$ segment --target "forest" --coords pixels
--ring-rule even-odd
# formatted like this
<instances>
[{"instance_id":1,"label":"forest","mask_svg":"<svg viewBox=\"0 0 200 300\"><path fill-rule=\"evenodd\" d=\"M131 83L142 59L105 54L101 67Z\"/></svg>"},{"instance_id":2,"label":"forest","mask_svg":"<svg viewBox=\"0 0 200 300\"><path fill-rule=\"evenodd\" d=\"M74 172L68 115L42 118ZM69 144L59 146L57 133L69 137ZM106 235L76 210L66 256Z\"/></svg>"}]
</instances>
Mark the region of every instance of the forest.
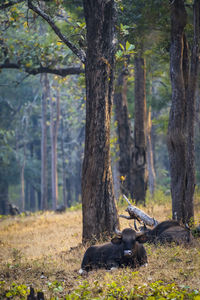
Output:
<instances>
[{"instance_id":1,"label":"forest","mask_svg":"<svg viewBox=\"0 0 200 300\"><path fill-rule=\"evenodd\" d=\"M67 0L0 0L0 228L0 299L35 299L30 290L31 285L38 294L38 299L62 299L200 299L199 283L200 247L200 145L200 81L199 77L200 39L200 0L194 0ZM144 226L148 216L152 217L156 224L172 218L185 231L189 230L194 238L191 245L174 244L166 246L144 243L148 259L148 268L123 268L113 272L99 271L81 277L78 273L83 255L89 245L109 241L117 231L133 225L133 219ZM131 214L130 206L138 208L139 215ZM120 218L126 209L129 215Z\"/></svg>"}]
</instances>

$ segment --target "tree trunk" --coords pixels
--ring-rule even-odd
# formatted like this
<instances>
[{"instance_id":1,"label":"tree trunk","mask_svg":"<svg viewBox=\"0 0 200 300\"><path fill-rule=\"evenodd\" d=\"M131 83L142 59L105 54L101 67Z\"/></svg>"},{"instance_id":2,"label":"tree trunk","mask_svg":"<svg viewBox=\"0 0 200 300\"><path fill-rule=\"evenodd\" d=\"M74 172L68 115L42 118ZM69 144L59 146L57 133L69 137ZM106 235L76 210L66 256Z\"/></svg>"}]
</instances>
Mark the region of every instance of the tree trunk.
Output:
<instances>
[{"instance_id":1,"label":"tree trunk","mask_svg":"<svg viewBox=\"0 0 200 300\"><path fill-rule=\"evenodd\" d=\"M195 168L194 145L194 132L195 110L195 93L197 84L199 57L199 31L200 3L198 0L194 0L194 37L193 46L191 52L190 68L189 65L189 51L185 35L184 34L184 28L187 23L187 14L184 5L184 1L178 0L173 2L171 14L171 29L172 41L170 55L170 65L172 88L172 103L168 133L168 144L171 174L171 181L172 203L173 217L184 223L188 223L194 219L194 204L193 202L195 186Z\"/></svg>"},{"instance_id":2,"label":"tree trunk","mask_svg":"<svg viewBox=\"0 0 200 300\"><path fill-rule=\"evenodd\" d=\"M142 53L139 52L135 58L135 103L134 126L134 143L133 162L133 166L132 170L133 174L133 192L136 203L141 202L145 203L146 192L147 186L147 152L146 129L146 88L145 83L146 79L145 70L145 62Z\"/></svg>"},{"instance_id":3,"label":"tree trunk","mask_svg":"<svg viewBox=\"0 0 200 300\"><path fill-rule=\"evenodd\" d=\"M66 189L66 164L65 159L64 142L64 124L63 120L64 116L62 113L61 126L61 147L62 163L62 188L63 204L67 207L69 207L68 202L67 204Z\"/></svg>"},{"instance_id":4,"label":"tree trunk","mask_svg":"<svg viewBox=\"0 0 200 300\"><path fill-rule=\"evenodd\" d=\"M113 0L108 1L104 0L99 1L83 0L87 31L86 77L86 118L85 149L82 173L82 189L83 221L83 242L94 239L98 239L105 234L111 234L118 225L118 219L114 196L110 156L110 124L112 104L113 83L114 63L114 19L115 13Z\"/></svg>"},{"instance_id":5,"label":"tree trunk","mask_svg":"<svg viewBox=\"0 0 200 300\"><path fill-rule=\"evenodd\" d=\"M41 209L46 211L47 207L47 181L48 183L47 176L47 123L46 125L47 119L47 109L48 89L49 87L47 74L42 74L40 78L42 86L42 107L41 126L42 131L41 144Z\"/></svg>"},{"instance_id":6,"label":"tree trunk","mask_svg":"<svg viewBox=\"0 0 200 300\"><path fill-rule=\"evenodd\" d=\"M133 144L133 140L131 137L131 127L128 114L127 93L127 70L122 70L119 75L117 85L115 89L114 99L115 107L116 111L115 111L117 123L118 138L119 148L119 167L120 179L121 183L120 187L122 194L133 197L132 173L131 168L132 170L132 162Z\"/></svg>"},{"instance_id":7,"label":"tree trunk","mask_svg":"<svg viewBox=\"0 0 200 300\"><path fill-rule=\"evenodd\" d=\"M185 223L185 188L187 184L186 179L186 133L185 135L186 127L185 119L186 109L185 84L184 80L183 67L184 39L184 28L186 25L186 20L187 16L183 0L176 0L171 3L171 38L170 61L170 70L172 89L172 102L169 120L168 135L168 146L170 166L171 180L172 206L173 218Z\"/></svg>"},{"instance_id":8,"label":"tree trunk","mask_svg":"<svg viewBox=\"0 0 200 300\"><path fill-rule=\"evenodd\" d=\"M151 108L149 108L147 118L147 161L148 177L149 189L151 197L155 196L154 195L155 185L155 176L156 178L154 166L153 152L151 138L152 121L151 118Z\"/></svg>"},{"instance_id":9,"label":"tree trunk","mask_svg":"<svg viewBox=\"0 0 200 300\"><path fill-rule=\"evenodd\" d=\"M55 210L57 206L58 200L58 182L57 163L57 144L58 128L59 124L60 108L60 98L58 89L56 86L56 91L55 102L52 96L50 94L50 106L51 134L51 162L52 190L52 204L53 210Z\"/></svg>"},{"instance_id":10,"label":"tree trunk","mask_svg":"<svg viewBox=\"0 0 200 300\"><path fill-rule=\"evenodd\" d=\"M186 196L186 202L185 221L188 223L194 219L194 202L195 180L195 158L194 135L195 111L195 93L197 88L197 84L199 63L199 50L200 28L200 0L195 0L193 8L194 28L194 39L191 56L190 72L189 73L188 87L186 89L186 110L187 118L186 122L187 130L187 137L186 160L186 193L185 198Z\"/></svg>"}]
</instances>

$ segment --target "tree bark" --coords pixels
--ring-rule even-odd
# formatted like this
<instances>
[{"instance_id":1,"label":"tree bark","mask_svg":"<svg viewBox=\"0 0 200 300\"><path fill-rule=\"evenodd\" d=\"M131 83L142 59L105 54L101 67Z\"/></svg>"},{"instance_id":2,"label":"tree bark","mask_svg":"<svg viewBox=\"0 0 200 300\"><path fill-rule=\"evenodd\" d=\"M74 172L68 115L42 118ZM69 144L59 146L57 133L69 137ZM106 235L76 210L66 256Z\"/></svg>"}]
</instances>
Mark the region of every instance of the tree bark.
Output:
<instances>
[{"instance_id":1,"label":"tree bark","mask_svg":"<svg viewBox=\"0 0 200 300\"><path fill-rule=\"evenodd\" d=\"M119 170L121 182L120 188L122 193L133 198L133 194L134 194L132 182L133 182L132 173L131 168L132 170L132 162L133 144L133 140L131 137L131 127L129 118L128 114L127 93L127 70L122 70L119 74L114 96L115 110L117 125L118 136L119 150Z\"/></svg>"},{"instance_id":2,"label":"tree bark","mask_svg":"<svg viewBox=\"0 0 200 300\"><path fill-rule=\"evenodd\" d=\"M194 37L193 46L191 50L191 59L188 86L186 89L186 112L187 118L186 122L187 130L187 137L186 160L186 196L185 194L186 202L185 221L188 223L194 219L194 202L195 180L195 158L194 135L195 113L195 107L196 103L195 98L195 93L197 88L197 84L199 67L199 50L200 28L200 0L195 0L193 8L194 28Z\"/></svg>"},{"instance_id":3,"label":"tree bark","mask_svg":"<svg viewBox=\"0 0 200 300\"><path fill-rule=\"evenodd\" d=\"M136 202L137 203L142 201L145 205L145 201L147 186L147 150L146 127L146 88L145 84L146 80L145 67L145 63L142 51L136 55L135 60L135 102L134 125L134 150L132 160L133 158L133 166L132 170L133 174L133 196Z\"/></svg>"},{"instance_id":4,"label":"tree bark","mask_svg":"<svg viewBox=\"0 0 200 300\"><path fill-rule=\"evenodd\" d=\"M194 39L190 57L189 50L184 32L184 28L187 23L187 14L184 5L184 1L178 0L173 2L171 9L171 30L172 40L170 54L170 67L172 87L172 102L168 133L168 145L170 162L171 176L172 207L173 217L184 223L190 223L194 217L194 204L193 202L195 186L195 168L194 145L194 132L195 110L195 93L197 84L199 57L199 30L200 2L197 0L194 1L194 11L193 15L194 21Z\"/></svg>"},{"instance_id":5,"label":"tree bark","mask_svg":"<svg viewBox=\"0 0 200 300\"><path fill-rule=\"evenodd\" d=\"M42 86L42 107L41 126L42 131L41 144L41 209L46 211L47 207L47 181L48 183L47 176L47 123L46 125L47 119L47 109L48 89L49 87L47 74L43 74L40 78Z\"/></svg>"},{"instance_id":6,"label":"tree bark","mask_svg":"<svg viewBox=\"0 0 200 300\"><path fill-rule=\"evenodd\" d=\"M170 166L171 180L172 206L173 219L176 219L185 223L185 204L186 170L186 123L185 124L186 107L185 86L183 68L184 38L184 29L187 22L186 20L187 16L183 0L176 0L171 3L171 38L170 61L170 70L172 90L172 102L169 120L168 135L168 146Z\"/></svg>"},{"instance_id":7,"label":"tree bark","mask_svg":"<svg viewBox=\"0 0 200 300\"><path fill-rule=\"evenodd\" d=\"M84 0L84 11L87 29L87 43L86 66L86 118L85 149L82 173L82 189L83 221L83 242L98 239L104 235L112 233L118 224L118 220L113 188L110 155L110 124L112 104L113 83L114 63L114 14L114 0L107 1L105 0L98 1Z\"/></svg>"}]
</instances>

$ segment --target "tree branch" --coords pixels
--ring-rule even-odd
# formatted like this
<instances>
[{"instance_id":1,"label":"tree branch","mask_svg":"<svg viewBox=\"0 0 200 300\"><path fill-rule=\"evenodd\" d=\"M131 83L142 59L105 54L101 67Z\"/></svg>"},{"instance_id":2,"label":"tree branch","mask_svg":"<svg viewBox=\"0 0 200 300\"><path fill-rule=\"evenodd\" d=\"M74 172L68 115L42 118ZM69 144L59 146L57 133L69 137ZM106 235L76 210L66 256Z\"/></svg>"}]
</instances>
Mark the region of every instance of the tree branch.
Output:
<instances>
[{"instance_id":1,"label":"tree branch","mask_svg":"<svg viewBox=\"0 0 200 300\"><path fill-rule=\"evenodd\" d=\"M86 56L84 51L82 50L80 50L74 45L62 34L60 30L55 24L52 18L43 11L38 7L34 6L31 0L28 0L28 7L45 20L46 20L56 34L72 51L81 61L83 63L85 63Z\"/></svg>"},{"instance_id":2,"label":"tree branch","mask_svg":"<svg viewBox=\"0 0 200 300\"><path fill-rule=\"evenodd\" d=\"M25 1L26 0L17 0L15 1L8 1L10 2L5 1L6 3L5 4L1 4L0 6L0 10L7 8L14 5Z\"/></svg>"},{"instance_id":3,"label":"tree branch","mask_svg":"<svg viewBox=\"0 0 200 300\"><path fill-rule=\"evenodd\" d=\"M0 69L16 69L23 70L27 73L33 75L41 74L42 73L46 73L58 75L64 77L68 75L70 75L81 74L85 72L84 69L83 69L79 67L73 67L56 69L52 69L48 67L45 67L41 66L37 68L24 67L24 68L19 64L15 63L11 63L10 62L6 63L0 64Z\"/></svg>"}]
</instances>

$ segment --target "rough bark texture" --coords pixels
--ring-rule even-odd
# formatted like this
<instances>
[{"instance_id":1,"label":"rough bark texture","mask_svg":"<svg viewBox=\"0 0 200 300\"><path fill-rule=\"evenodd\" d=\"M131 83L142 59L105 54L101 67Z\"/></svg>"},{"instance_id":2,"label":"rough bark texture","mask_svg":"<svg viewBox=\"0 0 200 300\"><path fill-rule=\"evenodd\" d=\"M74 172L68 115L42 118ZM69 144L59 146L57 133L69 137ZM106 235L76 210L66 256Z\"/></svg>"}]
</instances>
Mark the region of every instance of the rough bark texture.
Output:
<instances>
[{"instance_id":1,"label":"rough bark texture","mask_svg":"<svg viewBox=\"0 0 200 300\"><path fill-rule=\"evenodd\" d=\"M145 69L145 63L143 58L142 53L138 53L135 59L135 98L134 129L134 142L133 165L132 171L133 173L133 184L134 198L136 201L136 203L141 202L145 203L145 199L147 186L147 161L146 157L147 155L146 126L146 94L145 90L146 88L145 84L146 80Z\"/></svg>"},{"instance_id":2,"label":"rough bark texture","mask_svg":"<svg viewBox=\"0 0 200 300\"><path fill-rule=\"evenodd\" d=\"M186 110L185 90L183 70L183 61L184 39L184 28L186 25L186 13L183 1L181 0L175 0L171 5L171 38L170 61L170 70L172 89L172 102L169 121L168 134L168 146L170 166L171 180L172 206L173 218L177 218L178 221L185 221L185 190L186 178L185 174L186 162L186 153L185 116Z\"/></svg>"},{"instance_id":3,"label":"rough bark texture","mask_svg":"<svg viewBox=\"0 0 200 300\"><path fill-rule=\"evenodd\" d=\"M117 85L115 89L114 99L115 107L115 111L117 123L118 138L119 148L119 170L121 181L121 185L120 185L122 193L128 195L133 199L133 192L132 177L131 179L132 173L131 171L132 165L133 139L131 137L131 127L129 118L128 114L127 95L127 71L123 69L120 73L118 77Z\"/></svg>"},{"instance_id":4,"label":"rough bark texture","mask_svg":"<svg viewBox=\"0 0 200 300\"><path fill-rule=\"evenodd\" d=\"M194 39L191 56L190 73L189 72L188 86L186 89L186 101L187 105L186 108L187 118L186 122L187 126L187 147L186 151L187 155L186 164L186 196L185 194L186 200L186 206L185 219L188 224L194 217L194 201L195 179L195 158L194 135L195 111L195 94L197 86L198 71L199 65L199 50L200 28L200 1L196 0L193 7L194 13Z\"/></svg>"},{"instance_id":5,"label":"rough bark texture","mask_svg":"<svg viewBox=\"0 0 200 300\"><path fill-rule=\"evenodd\" d=\"M94 239L99 239L102 235L112 233L118 224L118 220L113 189L110 156L110 124L112 104L114 57L114 47L113 43L114 35L114 1L98 0L99 1L87 0L83 0L87 31L87 46L86 69L86 118L85 149L82 173L82 194L83 216L83 242Z\"/></svg>"},{"instance_id":6,"label":"rough bark texture","mask_svg":"<svg viewBox=\"0 0 200 300\"><path fill-rule=\"evenodd\" d=\"M46 211L47 207L47 127L46 122L47 108L48 88L48 81L47 74L43 74L42 76L41 74L41 83L43 88L42 93L42 110L41 127L42 131L41 144L41 209Z\"/></svg>"},{"instance_id":7,"label":"rough bark texture","mask_svg":"<svg viewBox=\"0 0 200 300\"><path fill-rule=\"evenodd\" d=\"M188 47L184 32L187 21L187 16L183 0L175 0L171 5L171 38L170 61L170 69L172 89L172 102L170 114L168 133L168 145L170 165L171 179L172 206L173 218L184 223L188 223L194 216L193 206L193 202L195 183L194 154L194 120L195 94L198 66L198 56L199 26L199 1L195 1L194 15L195 25L194 43L191 58L191 65L189 69L189 58Z\"/></svg>"}]
</instances>

